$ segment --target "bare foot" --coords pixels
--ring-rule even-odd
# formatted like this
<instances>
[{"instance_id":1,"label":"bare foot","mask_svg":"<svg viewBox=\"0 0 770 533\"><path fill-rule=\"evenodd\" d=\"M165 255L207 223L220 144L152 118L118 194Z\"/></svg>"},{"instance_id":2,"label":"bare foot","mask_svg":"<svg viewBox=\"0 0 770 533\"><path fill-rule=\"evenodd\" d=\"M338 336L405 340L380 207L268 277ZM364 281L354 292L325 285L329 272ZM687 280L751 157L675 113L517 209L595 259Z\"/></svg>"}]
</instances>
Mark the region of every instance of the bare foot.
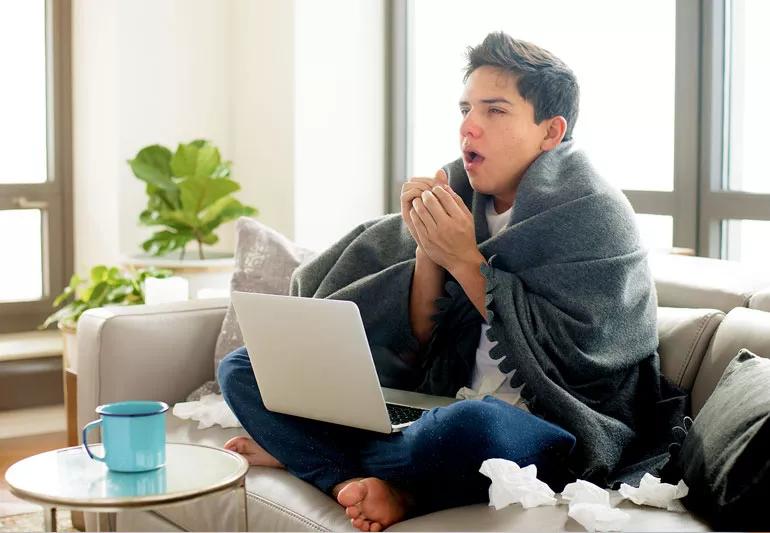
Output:
<instances>
[{"instance_id":1,"label":"bare foot","mask_svg":"<svg viewBox=\"0 0 770 533\"><path fill-rule=\"evenodd\" d=\"M233 451L245 457L250 465L257 466L263 466L281 468L285 468L282 464L251 438L245 437L233 437L224 444L224 448L228 450Z\"/></svg>"},{"instance_id":2,"label":"bare foot","mask_svg":"<svg viewBox=\"0 0 770 533\"><path fill-rule=\"evenodd\" d=\"M383 480L371 477L346 482L335 487L336 496L339 503L346 508L346 515L351 518L351 523L361 531L380 531L403 519L406 514L408 503L407 495L399 491Z\"/></svg>"}]
</instances>

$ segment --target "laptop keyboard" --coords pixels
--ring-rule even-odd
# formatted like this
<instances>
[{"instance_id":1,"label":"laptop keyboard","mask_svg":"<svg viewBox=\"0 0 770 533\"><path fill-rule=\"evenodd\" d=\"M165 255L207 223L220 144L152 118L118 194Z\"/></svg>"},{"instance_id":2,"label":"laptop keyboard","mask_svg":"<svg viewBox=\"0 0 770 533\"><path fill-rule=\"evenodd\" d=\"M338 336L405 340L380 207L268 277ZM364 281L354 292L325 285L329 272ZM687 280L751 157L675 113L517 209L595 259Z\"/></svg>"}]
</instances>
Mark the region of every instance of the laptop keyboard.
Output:
<instances>
[{"instance_id":1,"label":"laptop keyboard","mask_svg":"<svg viewBox=\"0 0 770 533\"><path fill-rule=\"evenodd\" d=\"M427 411L426 409L415 408L411 407L387 403L386 405L390 419L393 425L397 425L412 422L418 419L423 413Z\"/></svg>"}]
</instances>

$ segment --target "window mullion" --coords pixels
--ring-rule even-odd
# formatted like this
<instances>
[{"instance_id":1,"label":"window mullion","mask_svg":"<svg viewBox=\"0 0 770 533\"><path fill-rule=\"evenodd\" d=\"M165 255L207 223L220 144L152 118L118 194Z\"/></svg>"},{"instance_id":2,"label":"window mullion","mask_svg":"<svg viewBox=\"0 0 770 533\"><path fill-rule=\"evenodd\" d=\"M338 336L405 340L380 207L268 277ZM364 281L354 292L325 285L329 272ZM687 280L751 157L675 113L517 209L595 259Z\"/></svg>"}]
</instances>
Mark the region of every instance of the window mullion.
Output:
<instances>
[{"instance_id":1,"label":"window mullion","mask_svg":"<svg viewBox=\"0 0 770 533\"><path fill-rule=\"evenodd\" d=\"M703 12L701 17L702 39L701 70L701 105L699 190L698 255L720 258L722 249L721 242L722 226L713 209L714 205L710 200L712 191L720 191L723 179L724 135L725 115L724 111L725 81L725 0L702 3Z\"/></svg>"}]
</instances>

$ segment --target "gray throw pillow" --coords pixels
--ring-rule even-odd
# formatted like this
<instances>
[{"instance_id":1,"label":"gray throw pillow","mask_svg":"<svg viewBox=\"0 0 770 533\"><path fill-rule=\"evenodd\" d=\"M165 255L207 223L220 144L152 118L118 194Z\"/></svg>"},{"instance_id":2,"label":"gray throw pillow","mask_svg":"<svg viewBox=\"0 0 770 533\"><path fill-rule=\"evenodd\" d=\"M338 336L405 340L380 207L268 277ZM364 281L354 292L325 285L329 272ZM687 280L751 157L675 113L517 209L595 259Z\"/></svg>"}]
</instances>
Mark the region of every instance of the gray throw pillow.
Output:
<instances>
[{"instance_id":1,"label":"gray throw pillow","mask_svg":"<svg viewBox=\"0 0 770 533\"><path fill-rule=\"evenodd\" d=\"M241 217L236 223L235 269L231 281L231 290L246 292L288 295L291 275L298 265L314 257L315 253L294 243L279 232L251 218ZM216 345L214 357L214 368L215 374L221 360L229 353L243 345L242 335L233 306L229 304ZM188 395L187 401L194 401L207 394L220 392L216 381L209 381Z\"/></svg>"},{"instance_id":2,"label":"gray throw pillow","mask_svg":"<svg viewBox=\"0 0 770 533\"><path fill-rule=\"evenodd\" d=\"M715 389L698 415L684 438L677 459L682 476L690 490L684 502L687 507L707 519L716 530L749 531L770 528L770 518L765 507L770 488L770 381L770 360L755 355L745 349L740 351L727 367Z\"/></svg>"}]
</instances>

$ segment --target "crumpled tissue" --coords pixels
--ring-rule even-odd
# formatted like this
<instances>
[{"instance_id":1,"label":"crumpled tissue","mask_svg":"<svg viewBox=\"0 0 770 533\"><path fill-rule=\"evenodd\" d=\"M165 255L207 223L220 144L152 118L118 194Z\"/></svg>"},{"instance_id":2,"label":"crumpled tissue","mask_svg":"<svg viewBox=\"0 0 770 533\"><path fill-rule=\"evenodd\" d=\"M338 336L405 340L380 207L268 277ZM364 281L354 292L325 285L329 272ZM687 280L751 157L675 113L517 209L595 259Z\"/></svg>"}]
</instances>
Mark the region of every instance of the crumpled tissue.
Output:
<instances>
[{"instance_id":1,"label":"crumpled tissue","mask_svg":"<svg viewBox=\"0 0 770 533\"><path fill-rule=\"evenodd\" d=\"M544 505L569 504L568 515L589 531L621 531L630 519L630 515L624 511L610 506L610 493L595 484L580 479L565 486L561 494L557 495L544 483L536 478L537 470L534 464L521 469L515 462L498 458L485 460L479 471L492 480L489 490L489 505L499 510L513 503L520 503L524 509ZM687 495L688 489L683 480L676 486L660 482L660 479L645 473L638 488L623 483L619 491L622 497L630 500L637 505L651 505L673 511L683 511L684 509L678 500Z\"/></svg>"},{"instance_id":2,"label":"crumpled tissue","mask_svg":"<svg viewBox=\"0 0 770 533\"><path fill-rule=\"evenodd\" d=\"M191 419L199 422L198 429L204 429L212 426L216 424L224 428L237 427L241 427L241 425L224 400L221 394L209 394L201 397L199 401L185 402L181 402L174 405L172 412L174 416L184 419Z\"/></svg>"},{"instance_id":3,"label":"crumpled tissue","mask_svg":"<svg viewBox=\"0 0 770 533\"><path fill-rule=\"evenodd\" d=\"M589 531L620 531L630 518L628 513L610 506L610 496L609 492L592 483L582 480L578 480L565 486L561 494L562 499L568 501L569 505L568 515L579 523Z\"/></svg>"},{"instance_id":4,"label":"crumpled tissue","mask_svg":"<svg viewBox=\"0 0 770 533\"><path fill-rule=\"evenodd\" d=\"M622 484L619 490L620 494L625 498L629 499L634 503L638 505L647 505L666 509L670 511L679 512L685 512L685 508L679 500L688 494L689 490L683 479L676 486L668 483L661 483L660 479L647 473L641 478L640 486L636 488L626 484Z\"/></svg>"},{"instance_id":5,"label":"crumpled tissue","mask_svg":"<svg viewBox=\"0 0 770 533\"><path fill-rule=\"evenodd\" d=\"M494 506L497 511L513 503L520 503L525 509L545 505L556 505L557 501L554 493L547 484L537 479L537 469L534 464L521 469L515 462L503 459L487 459L481 465L480 472L491 479L492 483L489 490L490 506Z\"/></svg>"}]
</instances>

